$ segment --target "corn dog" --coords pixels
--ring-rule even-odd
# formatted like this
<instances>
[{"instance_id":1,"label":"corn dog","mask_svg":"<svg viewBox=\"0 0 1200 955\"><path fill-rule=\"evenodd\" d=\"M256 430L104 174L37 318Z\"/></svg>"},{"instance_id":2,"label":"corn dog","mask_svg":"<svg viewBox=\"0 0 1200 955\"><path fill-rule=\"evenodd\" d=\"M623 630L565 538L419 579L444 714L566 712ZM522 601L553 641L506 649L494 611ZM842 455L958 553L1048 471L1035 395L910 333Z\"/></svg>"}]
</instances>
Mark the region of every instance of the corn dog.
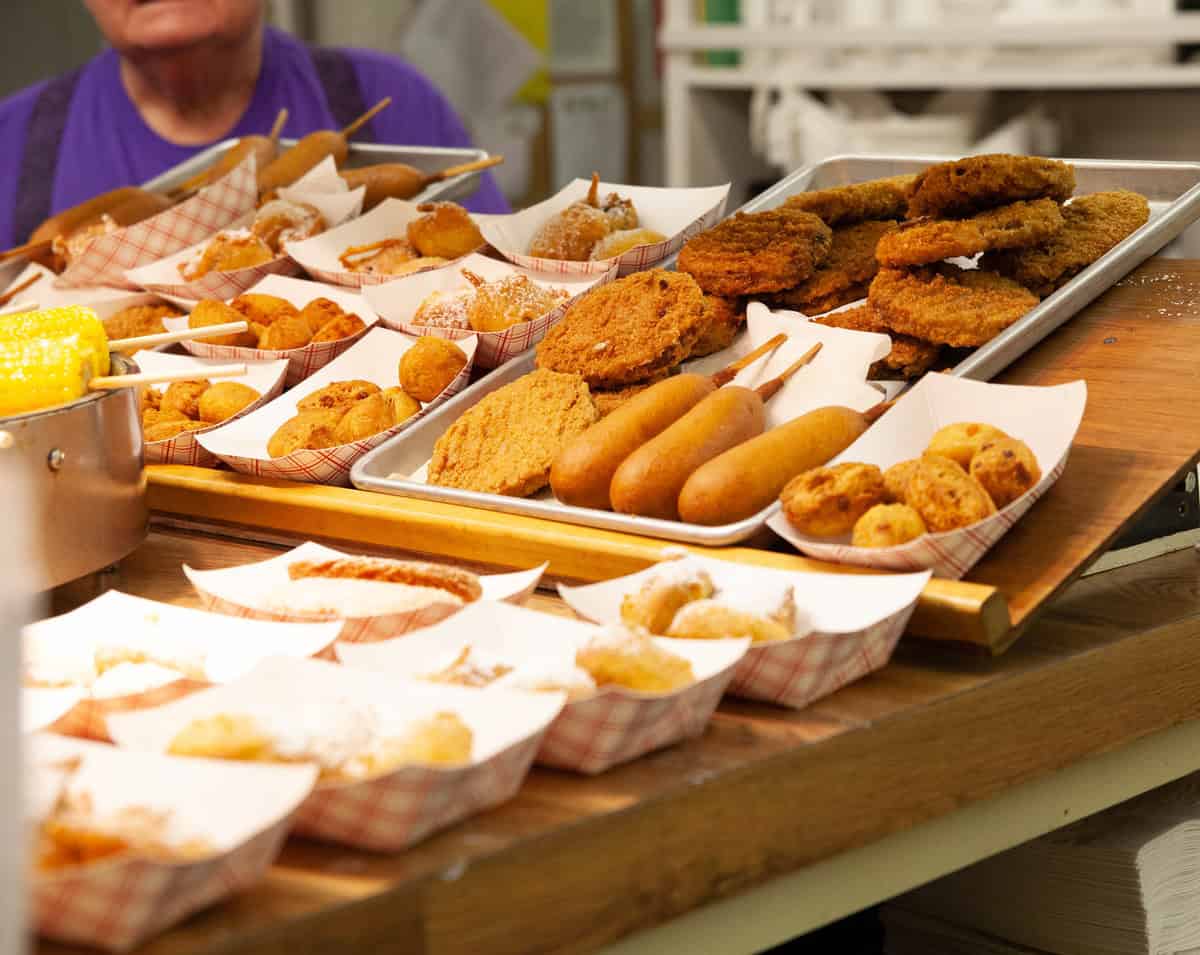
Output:
<instances>
[{"instance_id":1,"label":"corn dog","mask_svg":"<svg viewBox=\"0 0 1200 955\"><path fill-rule=\"evenodd\" d=\"M269 194L282 187L289 186L326 158L332 156L336 165L344 163L348 154L348 140L357 130L392 101L389 97L381 101L341 131L331 130L318 130L305 136L259 171L258 186L260 196Z\"/></svg>"},{"instance_id":2,"label":"corn dog","mask_svg":"<svg viewBox=\"0 0 1200 955\"><path fill-rule=\"evenodd\" d=\"M30 234L28 242L32 243L52 239L57 236L68 234L83 226L90 224L102 215L144 191L134 186L125 186L104 193L58 213L45 220Z\"/></svg>"},{"instance_id":3,"label":"corn dog","mask_svg":"<svg viewBox=\"0 0 1200 955\"><path fill-rule=\"evenodd\" d=\"M351 190L360 186L366 186L363 205L364 213L388 198L409 199L417 195L430 184L462 174L495 166L503 162L503 156L490 156L482 159L450 167L432 174L426 174L412 166L402 163L382 163L351 169L341 170L339 174Z\"/></svg>"},{"instance_id":4,"label":"corn dog","mask_svg":"<svg viewBox=\"0 0 1200 955\"><path fill-rule=\"evenodd\" d=\"M191 177L175 189L172 194L179 195L193 192L215 182L234 169L252 154L256 159L256 170L261 170L268 166L276 157L279 136L288 116L287 109L281 109L271 130L268 135L252 135L243 137L212 165Z\"/></svg>"}]
</instances>

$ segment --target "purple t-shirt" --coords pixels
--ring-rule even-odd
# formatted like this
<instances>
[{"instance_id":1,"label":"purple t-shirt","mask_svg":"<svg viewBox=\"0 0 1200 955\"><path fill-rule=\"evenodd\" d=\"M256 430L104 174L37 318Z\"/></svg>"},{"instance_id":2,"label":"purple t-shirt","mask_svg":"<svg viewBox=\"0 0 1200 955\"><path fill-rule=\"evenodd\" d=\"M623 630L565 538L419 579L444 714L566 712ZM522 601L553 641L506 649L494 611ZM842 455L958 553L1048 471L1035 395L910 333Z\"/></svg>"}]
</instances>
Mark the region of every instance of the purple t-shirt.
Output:
<instances>
[{"instance_id":1,"label":"purple t-shirt","mask_svg":"<svg viewBox=\"0 0 1200 955\"><path fill-rule=\"evenodd\" d=\"M147 125L125 91L119 75L119 57L109 49L85 65L69 108L53 186L50 215L118 186L143 183L211 145L181 146L165 140ZM468 135L449 103L421 73L394 57L374 51L356 49L343 51L352 63L367 106L389 95L393 103L370 120L375 142L406 145L470 147ZM218 140L268 132L280 107L290 111L283 135L296 138L318 129L338 128L306 46L288 35L269 28L265 32L262 66L251 103L235 127ZM13 235L17 186L30 114L45 83L39 83L0 102L0 230L0 247L11 247L27 237ZM478 191L463 203L475 212L504 212L510 209L491 175L483 174Z\"/></svg>"}]
</instances>

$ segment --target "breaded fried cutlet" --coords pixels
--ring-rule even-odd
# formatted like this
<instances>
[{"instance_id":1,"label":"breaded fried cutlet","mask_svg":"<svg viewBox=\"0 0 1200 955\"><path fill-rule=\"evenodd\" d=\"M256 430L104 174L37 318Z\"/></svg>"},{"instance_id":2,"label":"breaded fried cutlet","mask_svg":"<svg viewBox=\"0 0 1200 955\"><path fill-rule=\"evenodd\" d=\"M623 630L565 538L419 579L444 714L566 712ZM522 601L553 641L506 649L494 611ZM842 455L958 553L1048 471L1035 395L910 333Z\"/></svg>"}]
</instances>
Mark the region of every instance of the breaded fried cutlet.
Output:
<instances>
[{"instance_id":1,"label":"breaded fried cutlet","mask_svg":"<svg viewBox=\"0 0 1200 955\"><path fill-rule=\"evenodd\" d=\"M786 200L785 206L814 214L832 227L852 224L869 220L892 220L901 218L905 215L911 190L917 177L913 173L797 194Z\"/></svg>"},{"instance_id":2,"label":"breaded fried cutlet","mask_svg":"<svg viewBox=\"0 0 1200 955\"><path fill-rule=\"evenodd\" d=\"M868 303L861 306L816 317L812 321L830 327L885 334L889 335L892 345L888 356L872 364L867 377L874 380L913 380L920 377L934 365L942 350L941 346L909 336L891 332Z\"/></svg>"},{"instance_id":3,"label":"breaded fried cutlet","mask_svg":"<svg viewBox=\"0 0 1200 955\"><path fill-rule=\"evenodd\" d=\"M911 270L881 269L870 287L869 302L889 330L924 340L956 347L972 347L985 344L1038 304L1038 298L1014 281L992 272L981 270L964 270L947 262L935 267L922 267Z\"/></svg>"},{"instance_id":4,"label":"breaded fried cutlet","mask_svg":"<svg viewBox=\"0 0 1200 955\"><path fill-rule=\"evenodd\" d=\"M1074 169L1069 164L1046 158L1000 154L988 154L932 165L919 174L908 203L907 216L911 219L927 216L942 218L960 218L1017 201L1047 198L1062 202L1071 196L1075 188Z\"/></svg>"},{"instance_id":5,"label":"breaded fried cutlet","mask_svg":"<svg viewBox=\"0 0 1200 955\"><path fill-rule=\"evenodd\" d=\"M897 230L881 238L876 249L877 262L888 267L902 267L929 264L953 257L971 257L982 252L1004 249L1023 249L1046 242L1062 229L1064 220L1058 204L1052 198L1017 202L980 213L965 219L924 219L906 222Z\"/></svg>"},{"instance_id":6,"label":"breaded fried cutlet","mask_svg":"<svg viewBox=\"0 0 1200 955\"><path fill-rule=\"evenodd\" d=\"M1063 207L1064 227L1039 247L985 254L983 265L1013 279L1041 297L1049 295L1114 247L1148 221L1150 212L1148 201L1141 194L1122 190L1080 196Z\"/></svg>"},{"instance_id":7,"label":"breaded fried cutlet","mask_svg":"<svg viewBox=\"0 0 1200 955\"><path fill-rule=\"evenodd\" d=\"M680 251L677 263L678 270L692 275L706 293L730 297L777 291L792 287L807 279L828 256L832 239L830 228L818 217L796 209L783 207L763 212L739 213L689 240Z\"/></svg>"},{"instance_id":8,"label":"breaded fried cutlet","mask_svg":"<svg viewBox=\"0 0 1200 955\"><path fill-rule=\"evenodd\" d=\"M518 497L529 496L548 485L551 463L568 441L576 437L598 419L587 385L580 376L538 369L493 392L467 411L437 440L428 469L429 484Z\"/></svg>"},{"instance_id":9,"label":"breaded fried cutlet","mask_svg":"<svg viewBox=\"0 0 1200 955\"><path fill-rule=\"evenodd\" d=\"M896 221L866 221L860 223L834 228L829 256L809 278L795 287L769 296L766 301L770 307L796 310L809 314L818 314L865 297L867 286L878 270L875 247L896 228Z\"/></svg>"},{"instance_id":10,"label":"breaded fried cutlet","mask_svg":"<svg viewBox=\"0 0 1200 955\"><path fill-rule=\"evenodd\" d=\"M743 299L704 295L704 301L706 321L704 331L695 344L689 357L694 358L704 357L727 348L746 323L746 306Z\"/></svg>"},{"instance_id":11,"label":"breaded fried cutlet","mask_svg":"<svg viewBox=\"0 0 1200 955\"><path fill-rule=\"evenodd\" d=\"M670 376L676 369L662 370L647 380L615 389L608 390L592 389L591 396L599 418L603 418L641 392Z\"/></svg>"},{"instance_id":12,"label":"breaded fried cutlet","mask_svg":"<svg viewBox=\"0 0 1200 955\"><path fill-rule=\"evenodd\" d=\"M614 389L645 380L658 372L676 365L689 356L706 326L703 296L696 282L685 273L649 269L590 290L571 305L562 320L550 330L537 349L537 367L582 376L591 387Z\"/></svg>"}]
</instances>

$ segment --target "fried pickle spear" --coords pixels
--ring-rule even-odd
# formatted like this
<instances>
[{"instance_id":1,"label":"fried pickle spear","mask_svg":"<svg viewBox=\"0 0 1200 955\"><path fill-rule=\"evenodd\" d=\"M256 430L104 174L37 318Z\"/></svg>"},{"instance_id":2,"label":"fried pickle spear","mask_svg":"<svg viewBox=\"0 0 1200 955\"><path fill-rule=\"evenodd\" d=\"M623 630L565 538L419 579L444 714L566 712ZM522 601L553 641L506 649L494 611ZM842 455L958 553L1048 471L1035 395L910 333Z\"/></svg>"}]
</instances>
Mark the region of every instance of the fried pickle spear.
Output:
<instances>
[{"instance_id":1,"label":"fried pickle spear","mask_svg":"<svg viewBox=\"0 0 1200 955\"><path fill-rule=\"evenodd\" d=\"M858 307L816 317L812 320L824 326L859 331L887 334L891 338L892 348L888 355L872 364L867 377L874 380L914 380L919 378L935 364L942 352L941 346L907 335L892 332L868 303Z\"/></svg>"},{"instance_id":2,"label":"fried pickle spear","mask_svg":"<svg viewBox=\"0 0 1200 955\"><path fill-rule=\"evenodd\" d=\"M832 227L852 224L870 220L902 219L906 211L911 190L918 176L910 174L867 181L850 185L807 192L790 197L785 203L785 207L814 214Z\"/></svg>"},{"instance_id":3,"label":"fried pickle spear","mask_svg":"<svg viewBox=\"0 0 1200 955\"><path fill-rule=\"evenodd\" d=\"M1022 249L1044 243L1052 238L1062 229L1064 221L1059 205L1053 200L1048 198L1028 201L1021 201L979 213L967 219L921 220L906 222L897 230L881 237L875 252L879 264L889 267L903 267L929 264L953 257L971 257L982 252L1005 249Z\"/></svg>"},{"instance_id":4,"label":"fried pickle spear","mask_svg":"<svg viewBox=\"0 0 1200 955\"><path fill-rule=\"evenodd\" d=\"M930 166L918 176L908 203L908 219L924 217L959 218L1017 201L1048 198L1061 202L1070 197L1075 189L1074 169L1069 164L1052 159L1004 154L986 154Z\"/></svg>"},{"instance_id":5,"label":"fried pickle spear","mask_svg":"<svg viewBox=\"0 0 1200 955\"><path fill-rule=\"evenodd\" d=\"M877 246L896 228L897 222L888 220L878 221L871 220L833 229L830 253L809 279L790 289L774 294L767 299L767 304L774 308L794 309L810 314L818 314L865 297L870 282L879 269L876 254Z\"/></svg>"},{"instance_id":6,"label":"fried pickle spear","mask_svg":"<svg viewBox=\"0 0 1200 955\"><path fill-rule=\"evenodd\" d=\"M1145 196L1129 191L1117 190L1078 197L1063 207L1064 227L1039 247L985 254L983 265L1013 279L1043 298L1052 293L1147 222L1151 213Z\"/></svg>"}]
</instances>

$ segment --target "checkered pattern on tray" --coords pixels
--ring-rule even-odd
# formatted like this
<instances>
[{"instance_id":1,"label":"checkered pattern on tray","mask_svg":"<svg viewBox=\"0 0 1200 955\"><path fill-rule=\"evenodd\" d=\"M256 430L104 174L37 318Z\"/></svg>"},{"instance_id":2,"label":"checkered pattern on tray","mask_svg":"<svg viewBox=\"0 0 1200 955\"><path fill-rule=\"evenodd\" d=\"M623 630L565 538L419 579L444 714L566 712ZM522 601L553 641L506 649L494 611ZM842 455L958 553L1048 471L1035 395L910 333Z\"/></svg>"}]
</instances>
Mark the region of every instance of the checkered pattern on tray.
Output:
<instances>
[{"instance_id":1,"label":"checkered pattern on tray","mask_svg":"<svg viewBox=\"0 0 1200 955\"><path fill-rule=\"evenodd\" d=\"M234 361L256 361L280 359L286 359L290 362L284 382L286 388L292 387L322 368L357 342L374 325L369 325L358 333L338 340L314 343L295 349L284 350L262 349L240 346L218 345L195 341L185 341L180 343L186 351L198 357Z\"/></svg>"},{"instance_id":2,"label":"checkered pattern on tray","mask_svg":"<svg viewBox=\"0 0 1200 955\"><path fill-rule=\"evenodd\" d=\"M182 433L171 438L144 444L145 463L189 465L203 467L215 467L219 460L216 456L202 447L196 439L196 435L209 431L227 424L255 410L282 393L285 378L281 376L272 388L241 411L227 419L203 429ZM197 368L198 374L202 374L203 369Z\"/></svg>"},{"instance_id":3,"label":"checkered pattern on tray","mask_svg":"<svg viewBox=\"0 0 1200 955\"><path fill-rule=\"evenodd\" d=\"M904 545L885 548L864 548L841 544L824 543L807 538L787 535L784 525L786 518L782 513L773 518L790 542L806 555L834 562L894 571L932 570L934 576L950 579L961 579L1049 489L1063 473L1069 455L1064 455L1057 466L1021 497L995 514L968 527L946 532L925 535Z\"/></svg>"},{"instance_id":4,"label":"checkered pattern on tray","mask_svg":"<svg viewBox=\"0 0 1200 955\"><path fill-rule=\"evenodd\" d=\"M618 276L623 276L653 267L678 252L686 241L693 236L714 226L720 218L725 206L724 199L675 235L655 244L635 247L618 257ZM498 249L502 255L515 264L535 271L574 275L597 275L611 268L611 260L589 261L568 261L549 259Z\"/></svg>"},{"instance_id":5,"label":"checkered pattern on tray","mask_svg":"<svg viewBox=\"0 0 1200 955\"><path fill-rule=\"evenodd\" d=\"M210 685L204 681L187 678L182 678L142 692L116 697L99 699L84 697L46 729L51 732L63 735L111 743L107 720L108 716L116 713L152 708L166 704Z\"/></svg>"},{"instance_id":6,"label":"checkered pattern on tray","mask_svg":"<svg viewBox=\"0 0 1200 955\"><path fill-rule=\"evenodd\" d=\"M660 748L700 735L704 730L735 673L736 663L675 693L661 696L636 695L616 689L602 692L594 697L568 703L551 725L536 759L539 764L589 774L596 774Z\"/></svg>"},{"instance_id":7,"label":"checkered pattern on tray","mask_svg":"<svg viewBox=\"0 0 1200 955\"><path fill-rule=\"evenodd\" d=\"M114 951L126 950L175 925L187 916L259 881L278 853L292 821L286 817L233 850L211 858L186 862L167 862L133 858L95 864L31 878L31 918L39 935L59 942L81 944Z\"/></svg>"},{"instance_id":8,"label":"checkered pattern on tray","mask_svg":"<svg viewBox=\"0 0 1200 955\"><path fill-rule=\"evenodd\" d=\"M304 449L279 458L253 458L224 454L217 456L236 471L254 476L333 485L348 485L351 467L358 459L434 409L467 386L473 364L470 360L442 393L412 417L380 433L358 441L325 449L315 450ZM269 353L266 357L280 357ZM292 371L289 367L289 383ZM205 356L210 357L233 357L229 356Z\"/></svg>"},{"instance_id":9,"label":"checkered pattern on tray","mask_svg":"<svg viewBox=\"0 0 1200 955\"><path fill-rule=\"evenodd\" d=\"M406 767L374 779L356 783L322 784L303 803L296 817L296 832L323 840L376 851L398 851L462 819L513 798L529 770L544 734L538 733L479 763L456 768Z\"/></svg>"},{"instance_id":10,"label":"checkered pattern on tray","mask_svg":"<svg viewBox=\"0 0 1200 955\"><path fill-rule=\"evenodd\" d=\"M98 285L133 288L124 274L127 270L159 260L201 241L254 209L257 201L257 181L253 160L248 160L219 181L204 189L191 198L144 221L97 238L87 245L82 255L61 274L55 283L62 288Z\"/></svg>"},{"instance_id":11,"label":"checkered pattern on tray","mask_svg":"<svg viewBox=\"0 0 1200 955\"><path fill-rule=\"evenodd\" d=\"M203 299L215 299L226 301L243 293L271 274L291 276L299 274L301 268L285 254L256 266L232 270L214 270L194 280L186 281L180 276L179 282L145 282L142 287L157 294L195 301Z\"/></svg>"}]
</instances>

